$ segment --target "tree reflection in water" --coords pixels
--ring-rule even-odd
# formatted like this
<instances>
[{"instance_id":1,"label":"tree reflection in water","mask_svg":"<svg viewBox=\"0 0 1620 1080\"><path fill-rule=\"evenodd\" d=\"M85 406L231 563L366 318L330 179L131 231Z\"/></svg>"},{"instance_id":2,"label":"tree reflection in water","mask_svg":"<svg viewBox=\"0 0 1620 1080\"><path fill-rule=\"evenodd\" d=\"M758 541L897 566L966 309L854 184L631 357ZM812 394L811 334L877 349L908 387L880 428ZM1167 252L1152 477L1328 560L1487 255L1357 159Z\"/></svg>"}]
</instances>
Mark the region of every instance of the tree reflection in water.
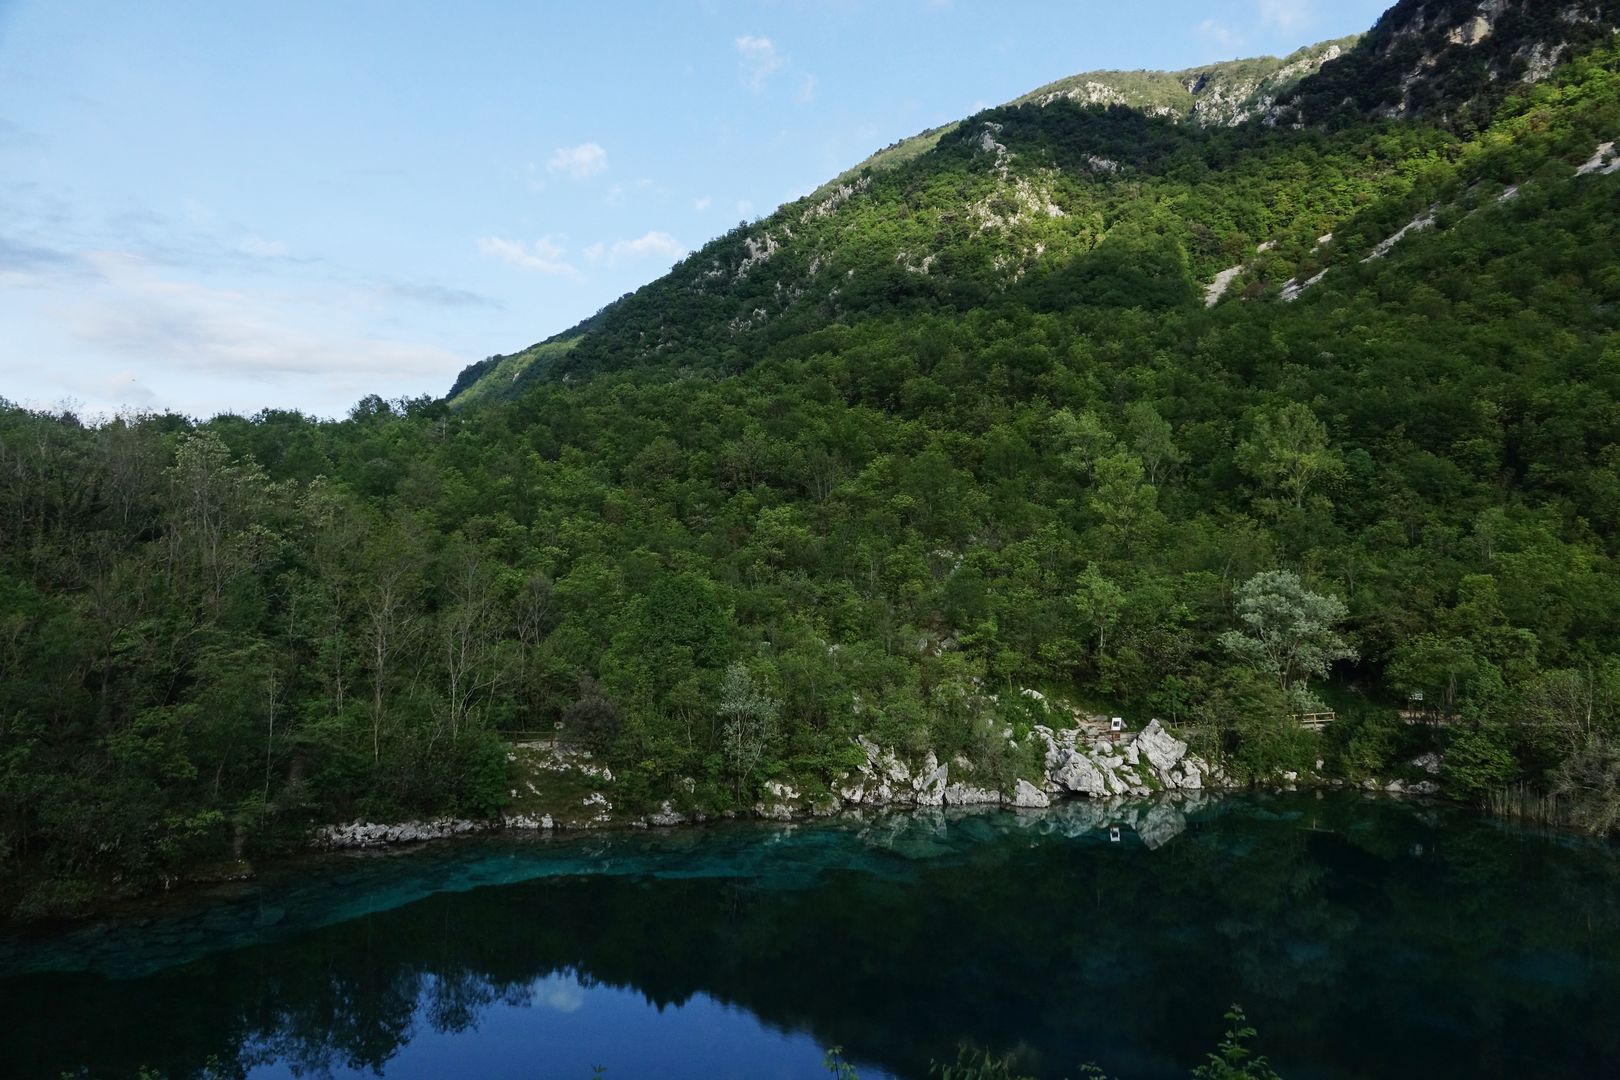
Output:
<instances>
[{"instance_id":1,"label":"tree reflection in water","mask_svg":"<svg viewBox=\"0 0 1620 1080\"><path fill-rule=\"evenodd\" d=\"M9 1023L0 1039L0 1073L128 1075L142 1064L182 1077L219 1062L226 1074L414 1071L422 1053L442 1062L477 1049L484 1067L538 1076L591 1059L631 1063L617 1075L669 1073L669 1032L684 1021L713 1031L680 1051L695 1075L734 1076L736 1040L764 1025L799 1039L785 1075L819 1075L819 1046L836 1045L899 1076L920 1076L964 1042L1020 1054L1021 1067L1043 1076L1072 1075L1083 1060L1129 1076L1182 1076L1219 1037L1225 1007L1240 1000L1261 1032L1261 1048L1285 1076L1599 1074L1619 1058L1620 942L1620 870L1611 847L1513 832L1458 811L1345 794L1231 797L1190 807L1151 851L1131 834L1115 845L1096 806L1069 804L1044 813L910 814L871 821L603 836L559 842L474 841L381 858L321 859L241 896L0 949L0 963L18 973L0 981Z\"/></svg>"}]
</instances>

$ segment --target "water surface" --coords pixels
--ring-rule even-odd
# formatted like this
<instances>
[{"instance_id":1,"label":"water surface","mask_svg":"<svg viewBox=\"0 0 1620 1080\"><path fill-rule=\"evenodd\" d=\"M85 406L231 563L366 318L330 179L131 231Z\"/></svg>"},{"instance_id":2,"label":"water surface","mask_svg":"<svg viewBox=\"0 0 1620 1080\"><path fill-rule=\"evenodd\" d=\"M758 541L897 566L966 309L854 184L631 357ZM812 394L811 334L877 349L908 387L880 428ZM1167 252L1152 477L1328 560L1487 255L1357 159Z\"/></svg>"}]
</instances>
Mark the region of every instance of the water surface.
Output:
<instances>
[{"instance_id":1,"label":"water surface","mask_svg":"<svg viewBox=\"0 0 1620 1080\"><path fill-rule=\"evenodd\" d=\"M1089 1060L1122 1077L1182 1077L1219 1038L1227 1005L1240 1001L1261 1031L1260 1047L1286 1077L1616 1075L1620 1056L1620 859L1610 846L1504 828L1457 809L1350 794L1296 794L1112 807L1076 801L1043 812L917 813L789 826L742 824L670 831L455 841L402 852L298 860L251 884L159 905L72 932L0 939L0 1075L128 1077L144 1066L167 1075L441 1076L622 1077L824 1077L823 1048L842 1045L865 1077L920 1077L964 1042L1018 1055L1023 1069L1041 1077L1073 1076Z\"/></svg>"}]
</instances>

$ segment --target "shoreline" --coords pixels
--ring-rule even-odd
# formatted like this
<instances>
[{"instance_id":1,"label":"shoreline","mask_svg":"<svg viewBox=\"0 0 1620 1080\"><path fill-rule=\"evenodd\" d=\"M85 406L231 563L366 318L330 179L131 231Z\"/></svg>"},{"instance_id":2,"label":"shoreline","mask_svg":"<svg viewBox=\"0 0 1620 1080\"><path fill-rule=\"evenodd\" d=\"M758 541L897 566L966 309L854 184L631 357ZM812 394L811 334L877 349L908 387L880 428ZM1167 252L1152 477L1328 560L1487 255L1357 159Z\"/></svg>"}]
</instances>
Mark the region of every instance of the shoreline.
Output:
<instances>
[{"instance_id":1,"label":"shoreline","mask_svg":"<svg viewBox=\"0 0 1620 1080\"><path fill-rule=\"evenodd\" d=\"M1238 788L1223 770L1190 753L1188 743L1175 737L1155 719L1139 732L1111 732L1101 717L1070 728L1032 727L1024 741L1041 753L1041 782L1017 777L1009 792L979 776L974 764L960 756L943 763L932 750L913 762L863 735L854 740L865 760L830 781L825 792L803 793L788 783L772 780L764 783L762 798L745 813L734 810L713 814L694 808L677 808L675 797L664 799L656 810L617 818L609 794L612 771L593 762L588 752L564 750L550 743L515 744L508 761L524 764L534 772L589 777L591 790L570 813L518 809L486 822L447 816L396 822L356 822L322 825L313 832L307 848L318 851L376 848L499 831L583 831L606 828L666 828L709 821L754 819L788 821L830 817L858 808L891 809L988 806L1037 810L1074 797L1106 801L1146 798L1158 792L1225 790ZM1010 728L1004 734L1013 750L1019 745ZM523 781L530 791L539 794L531 780Z\"/></svg>"}]
</instances>

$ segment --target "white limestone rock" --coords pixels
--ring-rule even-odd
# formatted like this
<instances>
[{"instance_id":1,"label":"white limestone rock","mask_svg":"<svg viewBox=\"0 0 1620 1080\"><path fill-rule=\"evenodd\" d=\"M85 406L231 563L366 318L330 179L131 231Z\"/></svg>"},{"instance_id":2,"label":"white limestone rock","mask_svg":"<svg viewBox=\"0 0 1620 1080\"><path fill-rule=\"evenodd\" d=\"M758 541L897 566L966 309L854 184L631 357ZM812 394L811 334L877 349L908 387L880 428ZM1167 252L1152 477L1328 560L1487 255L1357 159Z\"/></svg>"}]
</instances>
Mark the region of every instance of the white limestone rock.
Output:
<instances>
[{"instance_id":1,"label":"white limestone rock","mask_svg":"<svg viewBox=\"0 0 1620 1080\"><path fill-rule=\"evenodd\" d=\"M1442 761L1440 755L1434 752L1428 752L1412 760L1411 764L1432 776L1440 774Z\"/></svg>"},{"instance_id":2,"label":"white limestone rock","mask_svg":"<svg viewBox=\"0 0 1620 1080\"><path fill-rule=\"evenodd\" d=\"M959 782L948 784L943 793L943 805L948 806L965 806L998 804L1002 801L999 792Z\"/></svg>"},{"instance_id":3,"label":"white limestone rock","mask_svg":"<svg viewBox=\"0 0 1620 1080\"><path fill-rule=\"evenodd\" d=\"M1050 804L1050 800L1046 794L1027 780L1019 779L1012 798L1012 805L1021 808L1047 808Z\"/></svg>"},{"instance_id":4,"label":"white limestone rock","mask_svg":"<svg viewBox=\"0 0 1620 1080\"><path fill-rule=\"evenodd\" d=\"M938 762L935 754L931 750L925 759L923 767L914 780L913 785L916 797L916 801L919 806L943 806L943 797L949 781L949 765Z\"/></svg>"},{"instance_id":5,"label":"white limestone rock","mask_svg":"<svg viewBox=\"0 0 1620 1080\"><path fill-rule=\"evenodd\" d=\"M658 811L650 815L647 820L652 826L667 827L683 824L687 821L686 816L675 809L670 801L664 800Z\"/></svg>"},{"instance_id":6,"label":"white limestone rock","mask_svg":"<svg viewBox=\"0 0 1620 1080\"><path fill-rule=\"evenodd\" d=\"M1134 744L1140 753L1145 756L1155 769L1162 771L1172 769L1187 753L1187 743L1173 737L1165 730L1157 719L1153 719L1138 736Z\"/></svg>"},{"instance_id":7,"label":"white limestone rock","mask_svg":"<svg viewBox=\"0 0 1620 1080\"><path fill-rule=\"evenodd\" d=\"M1097 798L1106 798L1109 792L1103 771L1086 756L1077 753L1072 755L1057 773L1053 775L1053 780L1068 791Z\"/></svg>"}]
</instances>

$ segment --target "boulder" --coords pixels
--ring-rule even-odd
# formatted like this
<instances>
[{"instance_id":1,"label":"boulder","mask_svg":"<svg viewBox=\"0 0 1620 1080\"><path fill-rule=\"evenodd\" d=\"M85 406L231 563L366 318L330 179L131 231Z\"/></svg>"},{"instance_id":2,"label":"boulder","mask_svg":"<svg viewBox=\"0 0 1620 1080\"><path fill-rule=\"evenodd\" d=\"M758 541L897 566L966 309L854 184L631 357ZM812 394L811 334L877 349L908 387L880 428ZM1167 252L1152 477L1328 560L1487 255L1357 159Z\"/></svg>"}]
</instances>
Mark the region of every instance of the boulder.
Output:
<instances>
[{"instance_id":1,"label":"boulder","mask_svg":"<svg viewBox=\"0 0 1620 1080\"><path fill-rule=\"evenodd\" d=\"M1153 766L1159 770L1168 770L1178 763L1187 753L1187 744L1175 738L1165 731L1157 719L1153 719L1136 738L1134 745L1141 755L1145 755Z\"/></svg>"},{"instance_id":2,"label":"boulder","mask_svg":"<svg viewBox=\"0 0 1620 1080\"><path fill-rule=\"evenodd\" d=\"M763 803L755 803L754 812L757 817L773 820L784 821L790 821L794 816L794 808L790 804L782 802Z\"/></svg>"},{"instance_id":3,"label":"boulder","mask_svg":"<svg viewBox=\"0 0 1620 1080\"><path fill-rule=\"evenodd\" d=\"M977 787L959 782L948 784L943 793L943 804L947 806L964 806L994 804L1000 803L1001 797L997 791Z\"/></svg>"},{"instance_id":4,"label":"boulder","mask_svg":"<svg viewBox=\"0 0 1620 1080\"><path fill-rule=\"evenodd\" d=\"M1442 762L1439 754L1432 752L1428 752L1412 760L1411 764L1432 776L1439 774Z\"/></svg>"},{"instance_id":5,"label":"boulder","mask_svg":"<svg viewBox=\"0 0 1620 1080\"><path fill-rule=\"evenodd\" d=\"M1012 798L1012 805L1021 808L1047 808L1050 804L1050 800L1046 794L1027 780L1019 779Z\"/></svg>"},{"instance_id":6,"label":"boulder","mask_svg":"<svg viewBox=\"0 0 1620 1080\"><path fill-rule=\"evenodd\" d=\"M674 809L670 801L664 800L658 811L650 815L647 820L651 825L665 827L683 824L687 820L685 815Z\"/></svg>"},{"instance_id":7,"label":"boulder","mask_svg":"<svg viewBox=\"0 0 1620 1080\"><path fill-rule=\"evenodd\" d=\"M923 768L912 782L918 806L938 806L943 804L943 796L948 784L949 772L949 764L939 764L935 755L931 750L925 760Z\"/></svg>"},{"instance_id":8,"label":"boulder","mask_svg":"<svg viewBox=\"0 0 1620 1080\"><path fill-rule=\"evenodd\" d=\"M1063 757L1067 752L1060 744L1051 729L1041 725L1036 725L1032 730L1032 736L1038 740L1043 748L1044 764L1045 771L1049 774L1061 765Z\"/></svg>"},{"instance_id":9,"label":"boulder","mask_svg":"<svg viewBox=\"0 0 1620 1080\"><path fill-rule=\"evenodd\" d=\"M1053 778L1058 784L1069 791L1097 798L1104 798L1110 793L1103 772L1089 758L1077 753L1071 756Z\"/></svg>"}]
</instances>

